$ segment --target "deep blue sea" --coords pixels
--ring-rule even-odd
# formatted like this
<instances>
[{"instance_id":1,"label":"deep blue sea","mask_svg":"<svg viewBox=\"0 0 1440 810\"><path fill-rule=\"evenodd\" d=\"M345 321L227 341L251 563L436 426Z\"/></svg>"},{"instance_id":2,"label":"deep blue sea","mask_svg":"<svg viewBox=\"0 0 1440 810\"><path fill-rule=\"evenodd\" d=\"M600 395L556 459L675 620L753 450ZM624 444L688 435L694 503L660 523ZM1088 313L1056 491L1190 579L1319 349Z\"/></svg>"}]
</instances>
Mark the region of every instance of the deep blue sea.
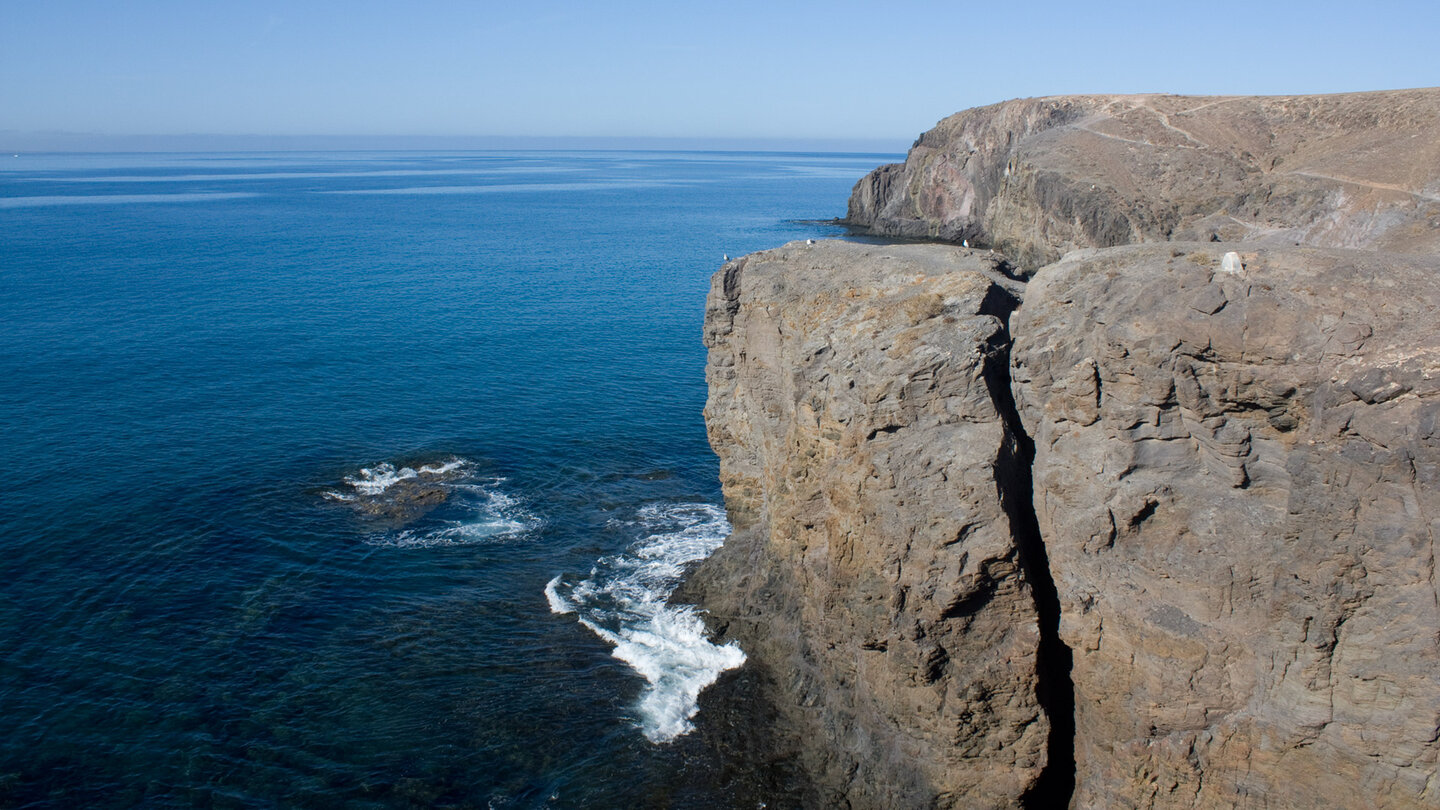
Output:
<instances>
[{"instance_id":1,"label":"deep blue sea","mask_svg":"<svg viewBox=\"0 0 1440 810\"><path fill-rule=\"evenodd\" d=\"M853 182L894 155L636 152L0 155L0 754L0 807L722 807L757 803L744 778L695 741L694 693L745 653L706 642L693 612L664 602L685 568L718 546L727 530L701 414L705 396L701 326L708 280L723 258L799 239L839 235L841 228L804 222L841 216Z\"/></svg>"}]
</instances>

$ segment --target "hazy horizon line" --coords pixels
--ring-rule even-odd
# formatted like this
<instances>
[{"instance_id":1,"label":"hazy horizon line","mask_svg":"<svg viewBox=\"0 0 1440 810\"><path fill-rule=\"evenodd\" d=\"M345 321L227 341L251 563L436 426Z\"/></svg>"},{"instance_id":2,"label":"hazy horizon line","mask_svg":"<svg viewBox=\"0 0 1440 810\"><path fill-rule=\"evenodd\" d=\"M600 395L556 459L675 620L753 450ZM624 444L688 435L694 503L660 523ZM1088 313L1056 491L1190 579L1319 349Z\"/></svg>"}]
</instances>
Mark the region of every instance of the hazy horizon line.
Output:
<instances>
[{"instance_id":1,"label":"hazy horizon line","mask_svg":"<svg viewBox=\"0 0 1440 810\"><path fill-rule=\"evenodd\" d=\"M648 136L359 135L279 135L202 133L117 135L85 132L0 130L0 152L58 153L81 152L368 151L432 149L477 150L549 150L582 149L709 151L846 152L872 154L904 154L913 139L818 137Z\"/></svg>"}]
</instances>

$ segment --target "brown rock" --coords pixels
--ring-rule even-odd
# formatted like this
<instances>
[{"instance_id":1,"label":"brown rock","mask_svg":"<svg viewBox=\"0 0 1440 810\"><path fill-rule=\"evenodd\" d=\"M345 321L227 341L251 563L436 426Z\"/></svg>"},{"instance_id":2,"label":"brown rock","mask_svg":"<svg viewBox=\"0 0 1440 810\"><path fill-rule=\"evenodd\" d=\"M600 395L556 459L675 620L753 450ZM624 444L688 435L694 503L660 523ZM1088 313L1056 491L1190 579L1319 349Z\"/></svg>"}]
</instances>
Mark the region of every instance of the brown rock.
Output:
<instances>
[{"instance_id":1,"label":"brown rock","mask_svg":"<svg viewBox=\"0 0 1440 810\"><path fill-rule=\"evenodd\" d=\"M451 490L442 485L413 479L398 482L389 487L382 497L359 497L350 504L357 512L365 516L400 523L412 521L421 517L448 499Z\"/></svg>"},{"instance_id":2,"label":"brown rock","mask_svg":"<svg viewBox=\"0 0 1440 810\"><path fill-rule=\"evenodd\" d=\"M1275 97L1063 96L1011 101L954 114L917 139L904 164L883 166L858 182L851 196L847 221L877 234L993 245L1031 271L1075 248L1185 239L1371 248L1421 254L1440 251L1440 88L1331 95Z\"/></svg>"},{"instance_id":3,"label":"brown rock","mask_svg":"<svg viewBox=\"0 0 1440 810\"><path fill-rule=\"evenodd\" d=\"M814 806L885 807L1014 807L1045 766L1049 724L1036 697L1037 612L1014 529L997 490L997 475L1016 460L1016 440L995 403L1005 390L1005 314L1013 303L995 259L979 252L939 246L873 246L833 241L790 245L730 262L714 277L706 318L710 392L706 416L735 533L689 582L686 597L699 597L728 636L738 638L754 666L768 675L783 725L791 729L801 764L819 786Z\"/></svg>"},{"instance_id":4,"label":"brown rock","mask_svg":"<svg viewBox=\"0 0 1440 810\"><path fill-rule=\"evenodd\" d=\"M1440 516L1440 89L1307 97L1078 96L1016 101L960 113L920 137L905 164L881 167L855 186L849 220L879 233L995 245L998 255L943 246L794 245L729 263L714 279L707 317L709 428L736 533L695 579L696 592L773 688L776 713L817 806L1328 807L1440 807L1440 605L1435 546ZM1054 260L1023 290L995 274L1014 260L1031 270Z\"/></svg>"},{"instance_id":5,"label":"brown rock","mask_svg":"<svg viewBox=\"0 0 1440 810\"><path fill-rule=\"evenodd\" d=\"M1077 779L1074 807L1440 807L1440 613L1434 541L1440 522L1440 260L1354 251L1259 247L1247 257L1244 278L1219 273L1219 245L1129 246L1077 253L1037 274L1015 319L1014 383L1022 416L1036 444L1034 504L1062 603L1061 636L1074 652Z\"/></svg>"}]
</instances>

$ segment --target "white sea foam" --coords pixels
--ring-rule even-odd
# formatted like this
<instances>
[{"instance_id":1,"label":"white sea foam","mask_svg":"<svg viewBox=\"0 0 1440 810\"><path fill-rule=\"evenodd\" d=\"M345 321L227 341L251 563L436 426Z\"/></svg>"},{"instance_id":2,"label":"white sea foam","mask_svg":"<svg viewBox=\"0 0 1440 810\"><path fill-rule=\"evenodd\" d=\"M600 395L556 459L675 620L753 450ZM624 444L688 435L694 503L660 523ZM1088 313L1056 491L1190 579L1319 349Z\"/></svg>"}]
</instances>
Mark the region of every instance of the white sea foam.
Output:
<instances>
[{"instance_id":1,"label":"white sea foam","mask_svg":"<svg viewBox=\"0 0 1440 810\"><path fill-rule=\"evenodd\" d=\"M434 524L373 535L365 540L370 545L398 548L427 548L471 545L517 539L530 534L543 525L543 521L527 509L522 501L502 491L504 478L492 478L480 483L456 483L451 485L450 511L461 510L463 517L439 521Z\"/></svg>"},{"instance_id":2,"label":"white sea foam","mask_svg":"<svg viewBox=\"0 0 1440 810\"><path fill-rule=\"evenodd\" d=\"M612 654L635 669L648 682L637 708L642 731L653 743L667 742L691 730L699 693L716 680L721 672L743 665L746 656L734 642L717 646L707 639L703 623L693 607L666 604L688 566L703 559L721 546L730 529L720 508L707 504L653 504L642 507L629 525L643 536L623 554L599 559L587 577L569 585L562 575L551 580L544 591L553 614L577 613L579 622L615 648Z\"/></svg>"},{"instance_id":3,"label":"white sea foam","mask_svg":"<svg viewBox=\"0 0 1440 810\"><path fill-rule=\"evenodd\" d=\"M360 469L357 473L342 478L344 487L320 492L321 497L352 506L366 519L394 520L396 515L406 515L407 486L442 487L445 491L444 504L437 507L422 507L411 525L377 531L364 538L368 545L398 548L422 548L469 545L515 539L531 533L542 525L542 521L527 508L524 502L504 491L505 478L478 478L474 476L474 463L462 458L451 459L410 467L384 462ZM411 481L415 484L397 488L398 484Z\"/></svg>"},{"instance_id":4,"label":"white sea foam","mask_svg":"<svg viewBox=\"0 0 1440 810\"><path fill-rule=\"evenodd\" d=\"M558 592L558 588L561 584L562 576L556 576L546 584L544 593L552 613L562 615L574 612L574 608Z\"/></svg>"},{"instance_id":5,"label":"white sea foam","mask_svg":"<svg viewBox=\"0 0 1440 810\"><path fill-rule=\"evenodd\" d=\"M457 458L449 461L412 468L407 466L398 469L390 462L383 462L372 467L361 468L357 475L344 477L342 481L357 493L369 496L377 496L382 494L392 486L402 481L421 478L432 479L442 479L465 469L469 461ZM354 500L353 494L327 490L324 495L336 500Z\"/></svg>"},{"instance_id":6,"label":"white sea foam","mask_svg":"<svg viewBox=\"0 0 1440 810\"><path fill-rule=\"evenodd\" d=\"M459 470L465 467L467 463L464 459L457 459L447 462L431 465L423 465L418 468L418 472L422 474L435 475L445 475L451 472Z\"/></svg>"},{"instance_id":7,"label":"white sea foam","mask_svg":"<svg viewBox=\"0 0 1440 810\"><path fill-rule=\"evenodd\" d=\"M357 475L344 477L343 481L359 493L366 495L379 495L393 485L403 480L418 478L418 471L409 467L403 467L398 470L390 463L382 463L373 467L361 469Z\"/></svg>"}]
</instances>

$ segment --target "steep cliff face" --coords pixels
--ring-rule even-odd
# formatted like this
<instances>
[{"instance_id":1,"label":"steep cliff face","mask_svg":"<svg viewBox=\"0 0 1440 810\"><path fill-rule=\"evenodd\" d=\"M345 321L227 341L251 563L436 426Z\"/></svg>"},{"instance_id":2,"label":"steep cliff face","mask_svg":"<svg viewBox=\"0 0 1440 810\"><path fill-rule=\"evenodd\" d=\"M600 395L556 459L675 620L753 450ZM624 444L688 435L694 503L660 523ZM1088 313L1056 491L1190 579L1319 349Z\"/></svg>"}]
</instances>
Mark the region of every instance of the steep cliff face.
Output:
<instances>
[{"instance_id":1,"label":"steep cliff face","mask_svg":"<svg viewBox=\"0 0 1440 810\"><path fill-rule=\"evenodd\" d=\"M1055 260L1066 250L1144 242L1193 239L1372 248L1422 254L1440 253L1440 107L1440 89L1284 97L1072 96L1017 100L957 113L919 137L904 163L882 167L858 182L850 200L848 221L877 234L983 244L1001 250L1030 271Z\"/></svg>"},{"instance_id":2,"label":"steep cliff face","mask_svg":"<svg viewBox=\"0 0 1440 810\"><path fill-rule=\"evenodd\" d=\"M1039 273L1015 317L1014 379L1021 412L1035 443L1035 505L1062 604L1061 635L1074 653L1078 807L1433 807L1440 803L1436 774L1440 720L1440 600L1436 577L1435 535L1440 526L1440 260L1297 248L1251 250L1239 275L1221 270L1222 248L1201 243L1079 252Z\"/></svg>"},{"instance_id":3,"label":"steep cliff face","mask_svg":"<svg viewBox=\"0 0 1440 810\"><path fill-rule=\"evenodd\" d=\"M1036 659L1041 636L1035 599L997 477L1017 454L1016 440L998 407L1007 356L1004 316L1013 301L994 259L957 248L797 243L730 262L715 278L705 321L711 391L705 414L735 532L691 583L714 619L772 674L784 723L802 738L801 759L825 791L813 798L818 807L1014 806L1045 767L1049 725L1036 696Z\"/></svg>"},{"instance_id":4,"label":"steep cliff face","mask_svg":"<svg viewBox=\"0 0 1440 810\"><path fill-rule=\"evenodd\" d=\"M1440 510L1440 193L1440 90L1283 99L1083 97L1014 102L956 115L920 139L905 166L882 167L856 186L851 215L884 232L992 242L1002 253L936 245L795 244L728 263L714 278L706 319L710 397L705 414L736 533L689 583L720 631L744 645L819 807L1440 807L1440 587L1435 566ZM1015 259L1045 264L1024 285L1004 275Z\"/></svg>"}]
</instances>

